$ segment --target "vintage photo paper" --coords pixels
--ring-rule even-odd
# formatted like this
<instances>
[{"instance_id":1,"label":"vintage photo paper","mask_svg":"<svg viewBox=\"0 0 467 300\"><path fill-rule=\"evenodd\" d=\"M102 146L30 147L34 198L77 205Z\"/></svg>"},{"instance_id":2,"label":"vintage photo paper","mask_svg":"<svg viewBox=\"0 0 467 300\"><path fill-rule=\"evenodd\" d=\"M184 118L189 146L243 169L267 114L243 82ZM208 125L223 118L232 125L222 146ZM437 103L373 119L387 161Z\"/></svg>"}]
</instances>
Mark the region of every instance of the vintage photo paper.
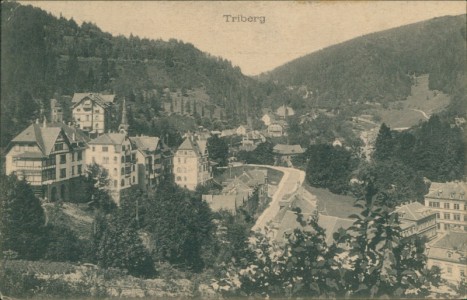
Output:
<instances>
[{"instance_id":1,"label":"vintage photo paper","mask_svg":"<svg viewBox=\"0 0 467 300\"><path fill-rule=\"evenodd\" d=\"M438 298L455 299L466 298L467 209L465 156L466 104L466 7L464 1L1 1L1 62L0 299L162 299L363 298Z\"/></svg>"}]
</instances>

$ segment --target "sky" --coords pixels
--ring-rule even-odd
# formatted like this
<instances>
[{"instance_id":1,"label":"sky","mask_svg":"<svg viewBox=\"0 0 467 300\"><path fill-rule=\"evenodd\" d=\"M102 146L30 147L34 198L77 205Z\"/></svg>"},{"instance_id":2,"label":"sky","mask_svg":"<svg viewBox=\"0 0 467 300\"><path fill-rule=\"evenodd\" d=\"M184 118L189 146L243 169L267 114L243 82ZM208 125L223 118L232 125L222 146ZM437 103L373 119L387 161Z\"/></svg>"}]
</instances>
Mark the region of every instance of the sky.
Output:
<instances>
[{"instance_id":1,"label":"sky","mask_svg":"<svg viewBox=\"0 0 467 300\"><path fill-rule=\"evenodd\" d=\"M231 61L233 65L239 66L245 75L255 75L271 70L291 60L332 45L366 34L441 16L466 14L466 6L465 1L282 1L144 1L20 1L43 9L55 15L74 19L79 25L84 21L94 23L104 31L117 35L134 35L144 38L167 40L173 38L191 43L199 49L216 56L220 56Z\"/></svg>"}]
</instances>

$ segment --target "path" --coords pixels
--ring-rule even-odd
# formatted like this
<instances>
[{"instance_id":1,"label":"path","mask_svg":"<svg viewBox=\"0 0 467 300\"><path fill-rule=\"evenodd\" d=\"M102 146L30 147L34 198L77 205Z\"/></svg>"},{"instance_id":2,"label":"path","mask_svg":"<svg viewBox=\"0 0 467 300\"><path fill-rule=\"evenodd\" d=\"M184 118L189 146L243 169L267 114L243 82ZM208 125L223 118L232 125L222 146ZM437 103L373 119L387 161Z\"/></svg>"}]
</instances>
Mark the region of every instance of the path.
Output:
<instances>
[{"instance_id":1,"label":"path","mask_svg":"<svg viewBox=\"0 0 467 300\"><path fill-rule=\"evenodd\" d=\"M297 169L284 167L279 167L263 165L248 165L251 166L263 167L277 170L283 172L284 174L280 182L276 191L273 196L271 201L268 206L259 217L256 222L252 229L254 231L258 230L263 230L266 225L276 216L280 209L279 202L283 197L285 195L290 194L294 192L303 184L305 177L305 172Z\"/></svg>"},{"instance_id":2,"label":"path","mask_svg":"<svg viewBox=\"0 0 467 300\"><path fill-rule=\"evenodd\" d=\"M429 115L427 115L424 111L417 109L410 109L413 111L419 112L428 120L429 119Z\"/></svg>"}]
</instances>

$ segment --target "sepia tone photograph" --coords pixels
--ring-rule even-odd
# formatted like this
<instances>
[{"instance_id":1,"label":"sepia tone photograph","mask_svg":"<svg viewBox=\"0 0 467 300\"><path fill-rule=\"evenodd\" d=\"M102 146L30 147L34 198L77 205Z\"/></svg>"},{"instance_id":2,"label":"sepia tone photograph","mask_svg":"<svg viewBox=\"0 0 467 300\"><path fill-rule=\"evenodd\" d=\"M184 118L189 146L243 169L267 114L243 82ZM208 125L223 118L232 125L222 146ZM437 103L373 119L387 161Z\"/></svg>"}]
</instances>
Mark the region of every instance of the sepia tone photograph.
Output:
<instances>
[{"instance_id":1,"label":"sepia tone photograph","mask_svg":"<svg viewBox=\"0 0 467 300\"><path fill-rule=\"evenodd\" d=\"M465 299L467 263L466 89L467 39L466 3L462 1L1 1L0 194L0 300L37 299L378 299Z\"/></svg>"}]
</instances>

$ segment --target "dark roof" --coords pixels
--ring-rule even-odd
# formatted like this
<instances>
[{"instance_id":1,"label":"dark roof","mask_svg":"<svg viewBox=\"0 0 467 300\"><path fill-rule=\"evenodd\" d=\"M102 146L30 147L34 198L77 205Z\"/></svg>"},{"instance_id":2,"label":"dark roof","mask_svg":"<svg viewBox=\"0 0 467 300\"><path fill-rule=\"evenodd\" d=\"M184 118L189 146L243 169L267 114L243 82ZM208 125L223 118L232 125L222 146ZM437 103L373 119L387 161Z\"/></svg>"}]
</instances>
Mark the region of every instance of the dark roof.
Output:
<instances>
[{"instance_id":1,"label":"dark roof","mask_svg":"<svg viewBox=\"0 0 467 300\"><path fill-rule=\"evenodd\" d=\"M51 152L57 139L61 132L63 132L61 127L51 127L46 125L45 127L39 124L35 123L32 124L15 137L11 142L11 144L24 142L37 144L44 155L49 155Z\"/></svg>"},{"instance_id":2,"label":"dark roof","mask_svg":"<svg viewBox=\"0 0 467 300\"><path fill-rule=\"evenodd\" d=\"M90 141L89 144L91 145L95 144L96 145L122 145L126 138L126 134L122 133L106 133Z\"/></svg>"},{"instance_id":3,"label":"dark roof","mask_svg":"<svg viewBox=\"0 0 467 300\"><path fill-rule=\"evenodd\" d=\"M432 247L444 248L445 249L458 250L466 252L467 250L467 235L465 232L461 232L451 231L444 236L433 244Z\"/></svg>"},{"instance_id":4,"label":"dark roof","mask_svg":"<svg viewBox=\"0 0 467 300\"><path fill-rule=\"evenodd\" d=\"M77 103L79 102L86 97L89 97L90 99L97 100L101 102L108 103L113 103L115 98L115 95L111 94L106 94L108 95L97 93L74 93L72 100L72 103Z\"/></svg>"},{"instance_id":5,"label":"dark roof","mask_svg":"<svg viewBox=\"0 0 467 300\"><path fill-rule=\"evenodd\" d=\"M406 220L417 221L422 219L428 216L436 214L436 213L432 211L428 208L421 204L417 202L413 202L411 203L402 205L396 208L396 211L399 215L401 220Z\"/></svg>"}]
</instances>

